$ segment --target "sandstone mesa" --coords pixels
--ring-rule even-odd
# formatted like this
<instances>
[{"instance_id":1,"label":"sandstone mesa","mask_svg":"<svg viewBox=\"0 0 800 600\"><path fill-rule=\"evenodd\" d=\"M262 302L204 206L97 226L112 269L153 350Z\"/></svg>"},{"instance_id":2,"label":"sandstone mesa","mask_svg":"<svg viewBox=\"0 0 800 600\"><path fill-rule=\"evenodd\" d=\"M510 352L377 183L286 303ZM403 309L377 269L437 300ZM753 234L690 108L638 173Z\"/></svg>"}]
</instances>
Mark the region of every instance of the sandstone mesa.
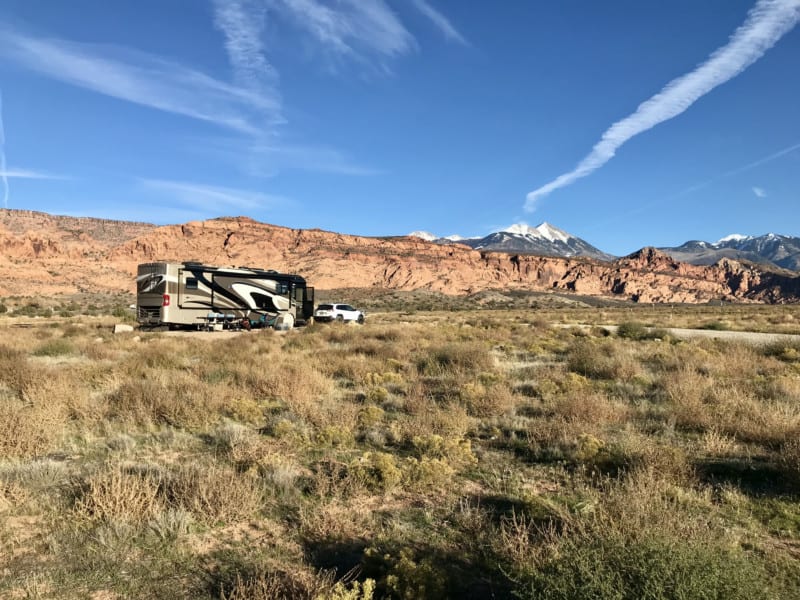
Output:
<instances>
[{"instance_id":1,"label":"sandstone mesa","mask_svg":"<svg viewBox=\"0 0 800 600\"><path fill-rule=\"evenodd\" d=\"M572 292L581 295L625 299L641 302L675 302L698 303L720 300L738 302L794 303L800 301L800 277L796 273L769 271L751 264L725 259L712 266L697 266L678 262L658 250L647 248L612 262L478 251L461 244L442 246L413 237L370 238L316 230L298 230L258 222L246 217L224 218L166 226L80 217L57 216L31 211L2 209L0 216L0 251L3 259L0 268L0 295L26 296L107 292L134 292L134 278L139 262L196 260L215 265L250 266L299 273L318 289L361 288L408 290L423 289L453 295L469 294L492 289Z\"/></svg>"}]
</instances>

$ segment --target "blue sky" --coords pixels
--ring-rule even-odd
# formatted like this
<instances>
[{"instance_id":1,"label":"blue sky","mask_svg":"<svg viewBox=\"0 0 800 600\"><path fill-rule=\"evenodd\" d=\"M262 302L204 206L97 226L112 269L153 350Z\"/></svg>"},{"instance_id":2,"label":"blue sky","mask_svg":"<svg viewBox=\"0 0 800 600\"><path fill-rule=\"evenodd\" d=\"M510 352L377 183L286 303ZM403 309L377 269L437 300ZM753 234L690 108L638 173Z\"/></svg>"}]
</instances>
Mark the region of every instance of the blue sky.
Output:
<instances>
[{"instance_id":1,"label":"blue sky","mask_svg":"<svg viewBox=\"0 0 800 600\"><path fill-rule=\"evenodd\" d=\"M457 0L72 0L0 0L1 192L9 208L167 224L230 215L244 215L277 225L377 236L427 230L440 235L483 235L514 223L547 221L609 252L624 255L646 245L677 245L689 239L715 240L731 233L800 235L800 76L800 0L634 0L482 3Z\"/></svg>"}]
</instances>

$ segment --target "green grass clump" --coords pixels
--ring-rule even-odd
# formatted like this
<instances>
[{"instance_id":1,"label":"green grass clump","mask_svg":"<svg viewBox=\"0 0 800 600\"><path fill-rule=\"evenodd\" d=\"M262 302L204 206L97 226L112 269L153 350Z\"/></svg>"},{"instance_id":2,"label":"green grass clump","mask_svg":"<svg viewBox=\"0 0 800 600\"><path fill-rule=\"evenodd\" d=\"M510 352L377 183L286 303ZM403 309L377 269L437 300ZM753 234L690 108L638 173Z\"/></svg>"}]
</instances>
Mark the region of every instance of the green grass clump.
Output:
<instances>
[{"instance_id":1,"label":"green grass clump","mask_svg":"<svg viewBox=\"0 0 800 600\"><path fill-rule=\"evenodd\" d=\"M33 351L32 355L42 357L53 357L69 355L74 353L75 349L72 343L68 339L60 338L55 338L57 339L50 340L41 345Z\"/></svg>"},{"instance_id":2,"label":"green grass clump","mask_svg":"<svg viewBox=\"0 0 800 600\"><path fill-rule=\"evenodd\" d=\"M695 598L727 600L782 597L774 587L769 573L760 557L718 544L710 544L705 540L678 540L657 536L643 536L638 539L628 539L605 532L599 531L564 538L553 550L553 556L544 558L537 569L526 576L517 592L518 597L525 599L546 598L569 600L611 599L630 600L649 598L656 600L672 600L676 598Z\"/></svg>"}]
</instances>

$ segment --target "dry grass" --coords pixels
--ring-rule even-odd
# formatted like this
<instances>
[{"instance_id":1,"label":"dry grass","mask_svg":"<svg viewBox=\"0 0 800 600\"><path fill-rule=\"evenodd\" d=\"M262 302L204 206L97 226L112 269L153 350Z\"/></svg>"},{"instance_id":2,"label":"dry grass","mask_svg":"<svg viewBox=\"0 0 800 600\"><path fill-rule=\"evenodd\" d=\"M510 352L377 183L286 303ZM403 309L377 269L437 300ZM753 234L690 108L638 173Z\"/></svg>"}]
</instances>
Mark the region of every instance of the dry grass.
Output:
<instances>
[{"instance_id":1,"label":"dry grass","mask_svg":"<svg viewBox=\"0 0 800 600\"><path fill-rule=\"evenodd\" d=\"M797 307L656 307L567 309L372 312L365 327L315 325L286 335L262 330L223 340L151 334L111 336L107 320L82 317L13 330L0 347L0 471L0 597L64 597L289 598L336 599L401 598L668 597L669 589L686 597L799 596L800 492L800 352L790 344L757 347L713 341L683 341L643 333L643 327L705 325L785 331L800 330ZM578 324L627 324L622 338L598 327L568 327ZM0 329L14 323L0 317Z\"/></svg>"}]
</instances>

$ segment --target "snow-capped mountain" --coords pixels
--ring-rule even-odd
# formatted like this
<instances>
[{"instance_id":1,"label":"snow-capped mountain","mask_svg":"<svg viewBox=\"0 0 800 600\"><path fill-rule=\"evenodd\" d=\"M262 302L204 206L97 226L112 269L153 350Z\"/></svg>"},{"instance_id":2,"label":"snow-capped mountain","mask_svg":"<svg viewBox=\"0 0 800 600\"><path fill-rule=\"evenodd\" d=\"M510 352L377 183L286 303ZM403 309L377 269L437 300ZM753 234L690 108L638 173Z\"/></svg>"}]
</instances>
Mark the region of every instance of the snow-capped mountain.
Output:
<instances>
[{"instance_id":1,"label":"snow-capped mountain","mask_svg":"<svg viewBox=\"0 0 800 600\"><path fill-rule=\"evenodd\" d=\"M800 270L800 237L794 237L770 233L759 237L736 234L728 235L713 243L701 241L689 241L678 247L661 249L677 260L694 264L712 264L724 257L771 265L792 270Z\"/></svg>"},{"instance_id":2,"label":"snow-capped mountain","mask_svg":"<svg viewBox=\"0 0 800 600\"><path fill-rule=\"evenodd\" d=\"M547 223L543 222L535 228L522 223L512 225L505 229L494 232L482 238L477 237L465 238L456 235L440 238L426 232L415 232L408 234L441 244L454 243L462 243L479 250L533 254L567 257L583 256L604 260L613 260L613 256L603 252L585 241Z\"/></svg>"},{"instance_id":3,"label":"snow-capped mountain","mask_svg":"<svg viewBox=\"0 0 800 600\"><path fill-rule=\"evenodd\" d=\"M408 234L408 237L416 237L422 239L426 241L435 241L440 238L435 235L429 232L419 230L421 231L414 231Z\"/></svg>"}]
</instances>

